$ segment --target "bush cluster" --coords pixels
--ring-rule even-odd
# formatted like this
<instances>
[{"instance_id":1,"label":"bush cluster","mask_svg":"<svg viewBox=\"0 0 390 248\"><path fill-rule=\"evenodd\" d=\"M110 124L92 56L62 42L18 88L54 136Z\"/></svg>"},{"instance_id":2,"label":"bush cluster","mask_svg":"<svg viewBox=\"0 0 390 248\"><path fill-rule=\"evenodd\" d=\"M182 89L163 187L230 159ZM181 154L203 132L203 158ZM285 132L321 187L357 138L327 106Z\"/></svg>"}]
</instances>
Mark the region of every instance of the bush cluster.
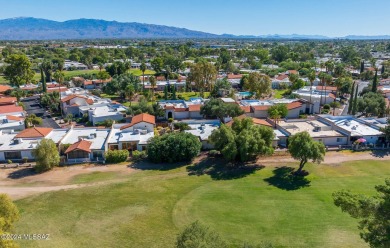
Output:
<instances>
[{"instance_id":1,"label":"bush cluster","mask_svg":"<svg viewBox=\"0 0 390 248\"><path fill-rule=\"evenodd\" d=\"M105 153L106 162L109 163L118 163L125 162L127 159L129 155L129 152L126 150L110 150Z\"/></svg>"}]
</instances>

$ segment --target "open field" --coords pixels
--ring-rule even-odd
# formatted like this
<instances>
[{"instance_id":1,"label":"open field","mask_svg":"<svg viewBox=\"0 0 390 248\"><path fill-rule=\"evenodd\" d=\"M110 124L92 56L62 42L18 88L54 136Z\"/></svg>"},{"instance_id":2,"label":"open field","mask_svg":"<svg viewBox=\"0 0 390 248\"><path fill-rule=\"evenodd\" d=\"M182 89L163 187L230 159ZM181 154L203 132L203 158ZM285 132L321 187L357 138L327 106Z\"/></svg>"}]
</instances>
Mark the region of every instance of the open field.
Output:
<instances>
[{"instance_id":1,"label":"open field","mask_svg":"<svg viewBox=\"0 0 390 248\"><path fill-rule=\"evenodd\" d=\"M15 229L15 233L51 233L51 241L20 241L21 247L172 247L177 232L192 221L199 220L217 231L233 244L238 245L245 241L250 243L271 242L277 247L368 247L360 240L356 221L343 213L333 205L331 194L335 191L347 188L355 192L373 194L375 185L384 183L384 178L390 177L390 164L387 156L382 161L353 161L335 165L308 165L305 169L311 173L305 179L292 181L286 176L291 166L296 168L296 163L286 162L277 162L278 157L264 167L260 166L255 170L227 171L220 168L222 160L203 160L195 166L186 166L170 169L151 167L147 164L138 165L139 170L132 170L124 165L113 166L113 170L90 171L79 175L66 176L65 184L74 183L82 184L76 189L70 188L32 196L16 201L21 213L21 218ZM207 175L200 173L209 167Z\"/></svg>"}]
</instances>

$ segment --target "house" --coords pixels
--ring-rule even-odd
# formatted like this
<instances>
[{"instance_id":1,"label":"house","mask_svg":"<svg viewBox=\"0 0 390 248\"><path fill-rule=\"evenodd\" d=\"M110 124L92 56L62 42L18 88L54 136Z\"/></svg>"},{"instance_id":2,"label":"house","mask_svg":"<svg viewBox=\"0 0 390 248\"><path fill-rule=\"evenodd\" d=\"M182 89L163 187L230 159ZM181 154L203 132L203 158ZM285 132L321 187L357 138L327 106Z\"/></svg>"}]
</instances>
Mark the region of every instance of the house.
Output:
<instances>
[{"instance_id":1,"label":"house","mask_svg":"<svg viewBox=\"0 0 390 248\"><path fill-rule=\"evenodd\" d=\"M316 141L322 142L326 146L333 146L348 145L348 137L346 133L340 130L336 130L330 125L325 122L322 122L318 120L312 119L306 120L308 119L296 119L294 120L282 120L275 123L278 130L282 133L289 137L296 134L300 132L308 132L311 137Z\"/></svg>"},{"instance_id":2,"label":"house","mask_svg":"<svg viewBox=\"0 0 390 248\"><path fill-rule=\"evenodd\" d=\"M272 89L277 89L281 88L282 83L283 84L287 86L291 86L291 81L290 83L289 76L286 74L280 74L282 75L278 75L273 78L271 84Z\"/></svg>"},{"instance_id":3,"label":"house","mask_svg":"<svg viewBox=\"0 0 390 248\"><path fill-rule=\"evenodd\" d=\"M12 90L12 87L11 87L7 85L0 85L0 94L3 94L7 91Z\"/></svg>"},{"instance_id":4,"label":"house","mask_svg":"<svg viewBox=\"0 0 390 248\"><path fill-rule=\"evenodd\" d=\"M323 104L328 104L335 101L337 88L336 87L328 86L305 86L302 88L292 92L294 94L298 95L299 98L309 101L311 101L313 104L317 102Z\"/></svg>"},{"instance_id":5,"label":"house","mask_svg":"<svg viewBox=\"0 0 390 248\"><path fill-rule=\"evenodd\" d=\"M101 104L99 105L85 106L79 107L80 111L80 113L87 113L88 115L88 120L93 124L91 125L95 125L98 123L104 122L105 120L122 121L126 116L126 114L127 108L120 104Z\"/></svg>"},{"instance_id":6,"label":"house","mask_svg":"<svg viewBox=\"0 0 390 248\"><path fill-rule=\"evenodd\" d=\"M163 100L159 101L159 106L166 111L165 112L164 119L168 119L172 118L176 120L189 119L199 119L203 117L200 113L201 106L205 103L203 99L198 97L193 97L195 98L190 98L189 101L181 100Z\"/></svg>"},{"instance_id":7,"label":"house","mask_svg":"<svg viewBox=\"0 0 390 248\"><path fill-rule=\"evenodd\" d=\"M288 111L286 118L298 118L302 114L309 113L311 104L304 100L292 99L274 99L270 100L241 100L239 104L241 108L245 111L247 115L252 117L259 118L268 118L268 110L272 105L279 104L286 104Z\"/></svg>"},{"instance_id":8,"label":"house","mask_svg":"<svg viewBox=\"0 0 390 248\"><path fill-rule=\"evenodd\" d=\"M0 130L8 130L21 131L25 129L25 124L24 120L25 120L24 116L20 115L19 116L11 115L0 115Z\"/></svg>"},{"instance_id":9,"label":"house","mask_svg":"<svg viewBox=\"0 0 390 248\"><path fill-rule=\"evenodd\" d=\"M142 151L146 149L148 142L150 138L154 137L155 120L155 116L144 113L133 117L131 123L125 124L113 124L112 130L108 139L107 144L109 150L123 150L125 149L131 151L137 150Z\"/></svg>"},{"instance_id":10,"label":"house","mask_svg":"<svg viewBox=\"0 0 390 248\"><path fill-rule=\"evenodd\" d=\"M186 121L181 121L188 124L188 126L192 129L188 130L185 130L186 133L190 133L194 135L195 136L197 136L202 144L202 149L205 150L209 150L214 148L213 144L209 142L209 137L212 133L212 132L220 127L220 121L218 120L184 120Z\"/></svg>"},{"instance_id":11,"label":"house","mask_svg":"<svg viewBox=\"0 0 390 248\"><path fill-rule=\"evenodd\" d=\"M359 119L352 116L342 116L322 115L318 115L317 119L332 126L336 130L342 132L346 134L348 138L348 145L350 145L355 141L361 138L366 140L368 144L374 144L372 145L380 144L384 144L384 134L380 131L380 127L376 125L371 122L366 121L363 119Z\"/></svg>"}]
</instances>

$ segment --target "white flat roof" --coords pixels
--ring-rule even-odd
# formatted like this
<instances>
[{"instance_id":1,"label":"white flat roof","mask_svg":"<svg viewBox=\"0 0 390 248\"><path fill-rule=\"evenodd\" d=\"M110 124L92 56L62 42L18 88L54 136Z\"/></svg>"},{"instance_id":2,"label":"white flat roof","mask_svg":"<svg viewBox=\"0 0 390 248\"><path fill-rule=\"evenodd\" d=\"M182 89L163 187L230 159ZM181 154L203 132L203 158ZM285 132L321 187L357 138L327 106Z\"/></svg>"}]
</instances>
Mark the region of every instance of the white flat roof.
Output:
<instances>
[{"instance_id":1,"label":"white flat roof","mask_svg":"<svg viewBox=\"0 0 390 248\"><path fill-rule=\"evenodd\" d=\"M109 140L108 141L109 144L115 144L121 142L127 142L138 141L140 145L141 144L147 144L148 140L153 137L154 137L154 132L148 132L145 134L141 134L141 130L132 131L124 130L120 130L120 127L127 124L116 124L115 126L114 124L114 129L112 130L112 134Z\"/></svg>"},{"instance_id":2,"label":"white flat roof","mask_svg":"<svg viewBox=\"0 0 390 248\"><path fill-rule=\"evenodd\" d=\"M295 133L303 132L305 131L309 133L311 137L336 137L345 136L345 135L337 131L332 129L332 127L316 120L308 120L302 121L296 120L298 121L280 121L279 120L278 125L284 129L292 135L297 134Z\"/></svg>"},{"instance_id":3,"label":"white flat roof","mask_svg":"<svg viewBox=\"0 0 390 248\"><path fill-rule=\"evenodd\" d=\"M189 124L189 128L190 126L191 130L185 130L186 133L190 133L198 137L203 141L204 140L208 140L209 137L213 131L219 128L219 125L217 124Z\"/></svg>"},{"instance_id":4,"label":"white flat roof","mask_svg":"<svg viewBox=\"0 0 390 248\"><path fill-rule=\"evenodd\" d=\"M0 151L11 151L30 150L35 149L38 143L41 139L22 139L20 140L22 141L17 144L13 140L17 133L2 133L0 137Z\"/></svg>"},{"instance_id":5,"label":"white flat roof","mask_svg":"<svg viewBox=\"0 0 390 248\"><path fill-rule=\"evenodd\" d=\"M73 144L79 141L79 138L82 138L88 141L92 142L90 149L103 150L104 148L104 144L111 129L86 128L73 128L75 129L69 131L68 135L63 139L61 143L64 144ZM94 133L96 133L96 138L89 138L89 136Z\"/></svg>"},{"instance_id":6,"label":"white flat roof","mask_svg":"<svg viewBox=\"0 0 390 248\"><path fill-rule=\"evenodd\" d=\"M336 124L337 126L342 128L350 132L352 136L368 136L372 135L374 136L378 135L382 135L382 132L377 129L376 129L365 124L350 116L339 116L335 117L329 116L324 118Z\"/></svg>"},{"instance_id":7,"label":"white flat roof","mask_svg":"<svg viewBox=\"0 0 390 248\"><path fill-rule=\"evenodd\" d=\"M51 139L52 139L56 144L66 135L69 130L70 129L54 129L44 138Z\"/></svg>"}]
</instances>

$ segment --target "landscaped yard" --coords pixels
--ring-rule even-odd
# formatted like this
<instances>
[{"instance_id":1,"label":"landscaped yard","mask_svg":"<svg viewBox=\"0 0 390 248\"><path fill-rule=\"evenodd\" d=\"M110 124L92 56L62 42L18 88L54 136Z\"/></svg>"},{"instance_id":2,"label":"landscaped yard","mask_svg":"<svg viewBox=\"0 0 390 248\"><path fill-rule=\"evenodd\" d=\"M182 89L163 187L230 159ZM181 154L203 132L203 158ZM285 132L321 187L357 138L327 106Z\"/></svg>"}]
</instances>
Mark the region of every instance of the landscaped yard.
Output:
<instances>
[{"instance_id":1,"label":"landscaped yard","mask_svg":"<svg viewBox=\"0 0 390 248\"><path fill-rule=\"evenodd\" d=\"M273 96L277 99L279 99L283 98L283 94L288 90L275 89L277 90L274 90L275 95Z\"/></svg>"},{"instance_id":2,"label":"landscaped yard","mask_svg":"<svg viewBox=\"0 0 390 248\"><path fill-rule=\"evenodd\" d=\"M212 170L209 175L189 175L189 171L196 174L200 166L188 168L184 167L168 170L146 170L128 175L128 180L97 186L92 186L71 190L51 192L17 201L22 217L15 227L15 233L51 233L50 241L19 241L21 247L173 247L177 233L186 225L194 221L198 220L219 232L227 240L237 245L247 242L254 244L269 242L279 247L369 247L360 239L356 221L333 205L331 194L339 189L349 189L355 192L370 194L374 193L374 185L385 183L383 178L390 177L390 163L386 161L355 161L337 165L309 165L305 168L311 173L306 180L290 181L284 175L290 168L269 166L252 172L230 174L218 169ZM112 179L115 174L101 172L77 177L74 182L92 182ZM288 164L285 166L296 166L296 164ZM200 165L207 167L209 163Z\"/></svg>"}]
</instances>

